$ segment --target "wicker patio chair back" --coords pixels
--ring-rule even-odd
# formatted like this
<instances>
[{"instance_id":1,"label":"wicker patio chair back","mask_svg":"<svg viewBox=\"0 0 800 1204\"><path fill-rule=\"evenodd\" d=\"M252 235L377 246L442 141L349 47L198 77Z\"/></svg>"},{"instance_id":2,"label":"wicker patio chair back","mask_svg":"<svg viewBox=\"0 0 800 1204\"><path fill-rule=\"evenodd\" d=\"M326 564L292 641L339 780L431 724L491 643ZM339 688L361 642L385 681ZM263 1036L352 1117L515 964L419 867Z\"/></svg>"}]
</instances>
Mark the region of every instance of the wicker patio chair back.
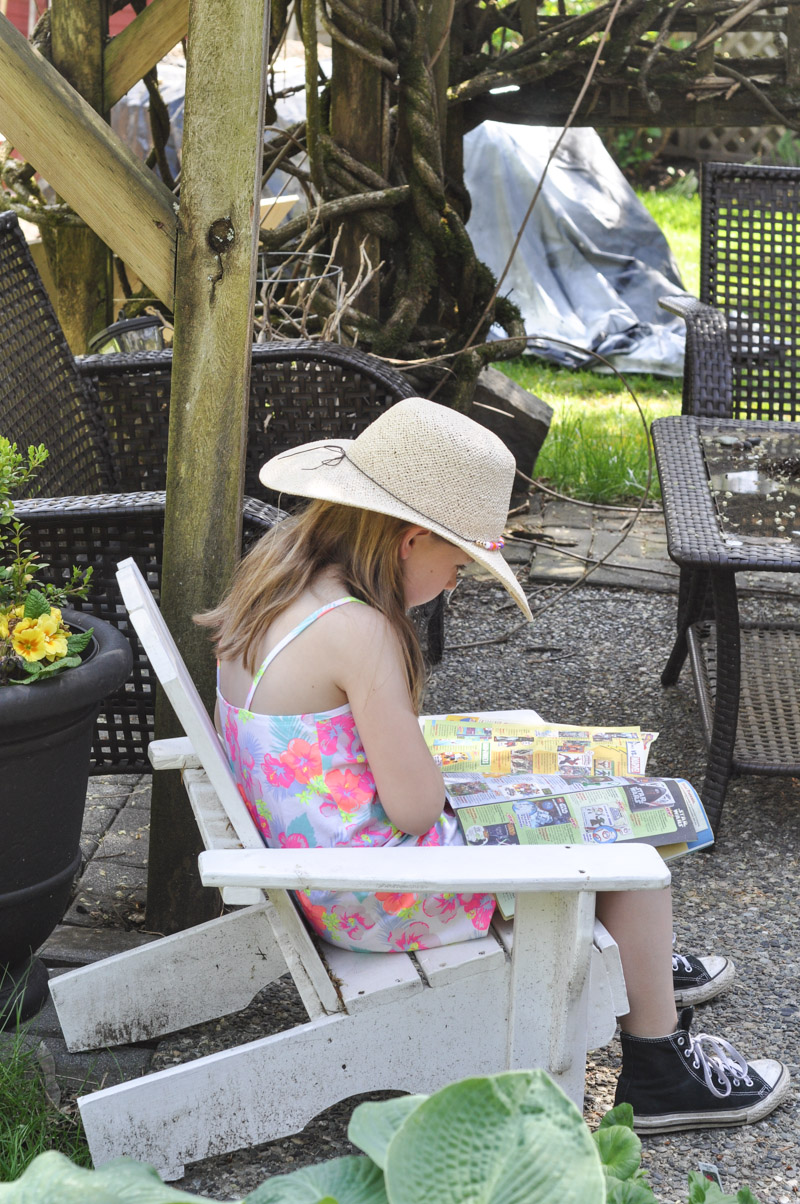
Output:
<instances>
[{"instance_id":1,"label":"wicker patio chair back","mask_svg":"<svg viewBox=\"0 0 800 1204\"><path fill-rule=\"evenodd\" d=\"M730 355L730 396L726 416L747 419L795 419L800 411L800 337L798 333L798 308L800 300L800 168L708 163L702 168L701 301L722 311L727 318ZM691 407L693 413L721 417L721 407L709 402ZM707 356L711 351L711 343L704 343L697 354ZM700 370L708 372L707 362Z\"/></svg>"},{"instance_id":2,"label":"wicker patio chair back","mask_svg":"<svg viewBox=\"0 0 800 1204\"><path fill-rule=\"evenodd\" d=\"M0 433L23 449L43 442L50 456L37 474L33 488L39 496L101 493L114 488L114 472L110 449L96 395L79 373L14 212L0 213L0 281L3 287L0 308Z\"/></svg>"},{"instance_id":3,"label":"wicker patio chair back","mask_svg":"<svg viewBox=\"0 0 800 1204\"><path fill-rule=\"evenodd\" d=\"M254 345L252 351L245 479L245 494L263 496L258 470L270 456L312 440L353 438L391 405L415 392L403 376L374 357L352 348L322 341L296 340ZM86 357L79 366L100 398L121 489L164 489L165 481L172 351L166 350L125 356L115 354Z\"/></svg>"}]
</instances>

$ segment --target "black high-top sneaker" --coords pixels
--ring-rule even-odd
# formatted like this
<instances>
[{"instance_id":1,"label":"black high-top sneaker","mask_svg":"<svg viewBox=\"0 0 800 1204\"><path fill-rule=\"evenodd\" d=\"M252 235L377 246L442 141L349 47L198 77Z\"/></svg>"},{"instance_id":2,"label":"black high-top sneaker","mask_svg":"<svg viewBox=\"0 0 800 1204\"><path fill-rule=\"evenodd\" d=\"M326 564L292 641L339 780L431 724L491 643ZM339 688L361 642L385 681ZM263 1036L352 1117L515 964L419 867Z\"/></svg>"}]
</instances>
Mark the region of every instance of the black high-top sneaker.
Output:
<instances>
[{"instance_id":1,"label":"black high-top sneaker","mask_svg":"<svg viewBox=\"0 0 800 1204\"><path fill-rule=\"evenodd\" d=\"M681 1011L676 1032L661 1038L641 1038L622 1032L622 1069L617 1086L615 1104L630 1102L634 1112L634 1129L640 1133L661 1133L686 1129L723 1127L753 1123L766 1117L786 1098L790 1088L790 1073L780 1061L759 1058L749 1064L726 1039L703 1033L692 1035L689 1030L693 1013L691 1007Z\"/></svg>"},{"instance_id":2,"label":"black high-top sneaker","mask_svg":"<svg viewBox=\"0 0 800 1204\"><path fill-rule=\"evenodd\" d=\"M735 966L729 958L718 955L705 955L701 957L672 953L672 966L675 1001L677 1006L694 1005L710 1000L726 990L735 977Z\"/></svg>"}]
</instances>

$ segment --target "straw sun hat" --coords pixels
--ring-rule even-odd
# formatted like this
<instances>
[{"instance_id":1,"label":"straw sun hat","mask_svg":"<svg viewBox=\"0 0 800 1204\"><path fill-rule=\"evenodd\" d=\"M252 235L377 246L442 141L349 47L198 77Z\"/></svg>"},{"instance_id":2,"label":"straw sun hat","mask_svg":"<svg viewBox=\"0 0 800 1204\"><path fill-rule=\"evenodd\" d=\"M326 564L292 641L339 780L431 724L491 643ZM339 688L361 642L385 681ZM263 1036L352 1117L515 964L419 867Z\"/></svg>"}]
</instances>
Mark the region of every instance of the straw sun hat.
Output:
<instances>
[{"instance_id":1,"label":"straw sun hat","mask_svg":"<svg viewBox=\"0 0 800 1204\"><path fill-rule=\"evenodd\" d=\"M260 469L260 482L273 490L381 512L425 527L462 549L500 580L529 620L532 616L523 591L500 552L515 471L515 459L499 438L463 414L425 399L412 396L391 406L354 440L329 439L308 443L272 458Z\"/></svg>"}]
</instances>

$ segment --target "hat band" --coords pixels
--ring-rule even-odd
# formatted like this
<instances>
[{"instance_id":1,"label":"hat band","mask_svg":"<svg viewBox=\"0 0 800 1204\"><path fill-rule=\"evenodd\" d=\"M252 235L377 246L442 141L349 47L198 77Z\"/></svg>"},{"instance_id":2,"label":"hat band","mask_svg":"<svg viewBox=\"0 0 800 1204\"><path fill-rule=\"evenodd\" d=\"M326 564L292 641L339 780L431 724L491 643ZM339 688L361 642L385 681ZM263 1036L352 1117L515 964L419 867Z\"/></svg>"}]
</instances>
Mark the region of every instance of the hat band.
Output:
<instances>
[{"instance_id":1,"label":"hat band","mask_svg":"<svg viewBox=\"0 0 800 1204\"><path fill-rule=\"evenodd\" d=\"M465 543L469 543L488 551L497 551L504 547L505 542L502 537L492 540L484 540L464 536L437 519L432 518L394 493L376 480L348 456L344 448L338 445L325 445L324 450L336 453L333 458L322 460L316 465L303 469L303 471L312 472L322 467L335 467L344 460L374 485L401 505L414 510L420 518L446 531L457 539ZM284 453L280 458L285 459L293 456L307 453L318 448L302 447L296 450Z\"/></svg>"}]
</instances>

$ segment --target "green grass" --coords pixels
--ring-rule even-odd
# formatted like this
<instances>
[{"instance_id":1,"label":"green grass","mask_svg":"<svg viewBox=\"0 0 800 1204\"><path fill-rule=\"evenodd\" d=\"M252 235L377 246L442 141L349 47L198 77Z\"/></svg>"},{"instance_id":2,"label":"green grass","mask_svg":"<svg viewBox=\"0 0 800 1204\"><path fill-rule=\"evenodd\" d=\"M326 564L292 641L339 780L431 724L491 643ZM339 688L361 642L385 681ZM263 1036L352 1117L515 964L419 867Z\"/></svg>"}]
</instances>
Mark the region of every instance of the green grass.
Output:
<instances>
[{"instance_id":1,"label":"green grass","mask_svg":"<svg viewBox=\"0 0 800 1204\"><path fill-rule=\"evenodd\" d=\"M91 1167L91 1158L77 1112L77 1107L61 1109L55 1107L47 1097L39 1061L23 1025L0 1035L0 1182L7 1182L18 1178L35 1156L47 1150L56 1149L81 1166Z\"/></svg>"},{"instance_id":2,"label":"green grass","mask_svg":"<svg viewBox=\"0 0 800 1204\"><path fill-rule=\"evenodd\" d=\"M496 365L514 380L552 406L554 413L549 434L536 461L535 475L557 491L582 500L606 503L638 501L642 495L648 472L648 437L633 399L621 379L589 371L561 368L529 356ZM641 193L640 198L664 232L677 261L686 290L696 293L698 288L700 203L699 196L688 197L676 189ZM630 374L628 381L640 402L648 425L655 418L680 412L682 382L676 379ZM654 500L660 497L655 473L650 492Z\"/></svg>"}]
</instances>

